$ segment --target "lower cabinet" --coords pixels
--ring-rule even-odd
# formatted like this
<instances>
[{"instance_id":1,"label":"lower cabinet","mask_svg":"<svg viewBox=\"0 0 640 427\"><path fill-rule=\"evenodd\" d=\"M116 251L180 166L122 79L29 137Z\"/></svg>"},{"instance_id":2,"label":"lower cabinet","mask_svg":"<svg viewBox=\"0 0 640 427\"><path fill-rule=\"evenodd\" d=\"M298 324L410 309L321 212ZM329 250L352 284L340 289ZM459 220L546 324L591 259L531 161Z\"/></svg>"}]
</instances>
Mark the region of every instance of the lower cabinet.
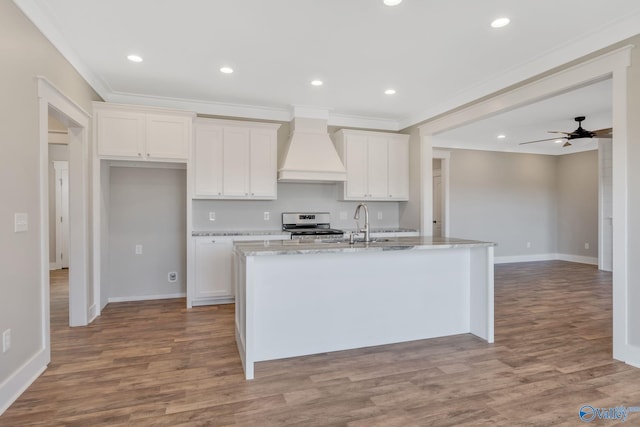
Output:
<instances>
[{"instance_id":1,"label":"lower cabinet","mask_svg":"<svg viewBox=\"0 0 640 427\"><path fill-rule=\"evenodd\" d=\"M243 235L241 236L204 236L192 237L193 252L192 263L192 275L188 279L187 288L187 306L234 303L233 271L233 246L235 241L262 240L282 240L289 239L289 235Z\"/></svg>"}]
</instances>

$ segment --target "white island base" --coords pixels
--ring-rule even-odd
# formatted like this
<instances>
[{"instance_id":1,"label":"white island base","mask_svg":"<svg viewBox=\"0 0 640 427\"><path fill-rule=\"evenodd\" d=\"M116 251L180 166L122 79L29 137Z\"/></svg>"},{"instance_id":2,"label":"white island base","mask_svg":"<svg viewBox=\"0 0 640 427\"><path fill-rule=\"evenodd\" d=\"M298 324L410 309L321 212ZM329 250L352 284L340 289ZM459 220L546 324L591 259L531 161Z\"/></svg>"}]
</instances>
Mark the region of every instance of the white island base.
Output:
<instances>
[{"instance_id":1,"label":"white island base","mask_svg":"<svg viewBox=\"0 0 640 427\"><path fill-rule=\"evenodd\" d=\"M384 246L361 250L357 248L327 248L328 243L317 243L315 249L301 250L290 243L265 242L261 251L258 245L238 244L236 249L236 340L247 380L254 378L254 362L467 333L471 333L489 342L493 342L493 244L434 246Z\"/></svg>"}]
</instances>

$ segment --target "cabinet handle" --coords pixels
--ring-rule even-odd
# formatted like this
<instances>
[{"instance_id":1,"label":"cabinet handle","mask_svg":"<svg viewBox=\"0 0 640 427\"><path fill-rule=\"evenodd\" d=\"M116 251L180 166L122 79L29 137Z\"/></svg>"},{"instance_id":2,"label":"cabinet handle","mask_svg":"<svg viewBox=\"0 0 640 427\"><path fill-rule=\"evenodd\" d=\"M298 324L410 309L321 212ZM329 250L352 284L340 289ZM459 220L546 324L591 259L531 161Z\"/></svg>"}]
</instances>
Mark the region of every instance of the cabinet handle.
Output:
<instances>
[{"instance_id":1,"label":"cabinet handle","mask_svg":"<svg viewBox=\"0 0 640 427\"><path fill-rule=\"evenodd\" d=\"M216 240L211 240L211 243L216 243Z\"/></svg>"},{"instance_id":2,"label":"cabinet handle","mask_svg":"<svg viewBox=\"0 0 640 427\"><path fill-rule=\"evenodd\" d=\"M218 192L218 195L221 195L221 192Z\"/></svg>"},{"instance_id":3,"label":"cabinet handle","mask_svg":"<svg viewBox=\"0 0 640 427\"><path fill-rule=\"evenodd\" d=\"M248 193L245 193L245 196L248 196Z\"/></svg>"},{"instance_id":4,"label":"cabinet handle","mask_svg":"<svg viewBox=\"0 0 640 427\"><path fill-rule=\"evenodd\" d=\"M151 154L147 153L147 157L150 157L150 155Z\"/></svg>"},{"instance_id":5,"label":"cabinet handle","mask_svg":"<svg viewBox=\"0 0 640 427\"><path fill-rule=\"evenodd\" d=\"M253 196L256 194L252 193L250 194Z\"/></svg>"},{"instance_id":6,"label":"cabinet handle","mask_svg":"<svg viewBox=\"0 0 640 427\"><path fill-rule=\"evenodd\" d=\"M139 152L138 155L140 157L143 155Z\"/></svg>"}]
</instances>

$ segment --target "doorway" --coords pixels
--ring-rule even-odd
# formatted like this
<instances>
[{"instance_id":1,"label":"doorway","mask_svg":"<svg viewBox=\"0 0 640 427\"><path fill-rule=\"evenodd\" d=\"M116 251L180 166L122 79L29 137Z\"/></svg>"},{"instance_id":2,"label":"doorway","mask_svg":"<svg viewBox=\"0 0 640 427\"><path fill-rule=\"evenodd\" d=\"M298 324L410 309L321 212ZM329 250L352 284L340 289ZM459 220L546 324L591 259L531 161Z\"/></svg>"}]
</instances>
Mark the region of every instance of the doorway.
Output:
<instances>
[{"instance_id":1,"label":"doorway","mask_svg":"<svg viewBox=\"0 0 640 427\"><path fill-rule=\"evenodd\" d=\"M90 278L88 218L89 199L88 186L89 114L81 108L44 78L38 78L40 154L40 177L41 199L40 208L41 304L43 331L43 345L49 362L50 358L50 279L49 275L50 259L49 233L50 229L49 200L49 117L53 117L66 132L68 139L68 165L67 170L69 231L68 235L69 313L69 326L87 325L96 312Z\"/></svg>"},{"instance_id":2,"label":"doorway","mask_svg":"<svg viewBox=\"0 0 640 427\"><path fill-rule=\"evenodd\" d=\"M433 226L432 233L433 237L442 237L442 220L443 216L442 211L443 206L442 199L443 195L442 188L441 163L441 159L433 159Z\"/></svg>"}]
</instances>

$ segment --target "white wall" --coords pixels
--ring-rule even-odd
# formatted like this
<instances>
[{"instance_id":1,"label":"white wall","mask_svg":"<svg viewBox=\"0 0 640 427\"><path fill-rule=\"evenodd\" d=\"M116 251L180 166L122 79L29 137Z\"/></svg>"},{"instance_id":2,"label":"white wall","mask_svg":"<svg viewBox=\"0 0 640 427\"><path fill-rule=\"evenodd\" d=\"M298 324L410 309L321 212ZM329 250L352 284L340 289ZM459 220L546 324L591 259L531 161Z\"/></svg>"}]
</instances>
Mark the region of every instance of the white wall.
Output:
<instances>
[{"instance_id":1,"label":"white wall","mask_svg":"<svg viewBox=\"0 0 640 427\"><path fill-rule=\"evenodd\" d=\"M193 204L193 229L198 231L209 230L281 230L281 213L288 211L327 211L331 213L331 225L335 228L350 230L356 227L353 217L358 202L351 202L339 201L339 186L335 184L329 184L279 183L277 200L265 201L195 200ZM381 227L399 227L398 208L404 202L367 202L370 215L370 224L372 228ZM216 221L209 221L209 211L216 212ZM264 212L270 212L270 220L264 221ZM347 219L339 219L341 212ZM382 214L382 219L378 219L378 214Z\"/></svg>"},{"instance_id":2,"label":"white wall","mask_svg":"<svg viewBox=\"0 0 640 427\"><path fill-rule=\"evenodd\" d=\"M109 282L102 285L108 287L109 300L113 301L173 297L186 294L186 171L182 169L119 167L110 167L109 220ZM170 284L167 278L169 272L178 272L178 281ZM143 246L143 254L135 255L135 247L138 243Z\"/></svg>"}]
</instances>

